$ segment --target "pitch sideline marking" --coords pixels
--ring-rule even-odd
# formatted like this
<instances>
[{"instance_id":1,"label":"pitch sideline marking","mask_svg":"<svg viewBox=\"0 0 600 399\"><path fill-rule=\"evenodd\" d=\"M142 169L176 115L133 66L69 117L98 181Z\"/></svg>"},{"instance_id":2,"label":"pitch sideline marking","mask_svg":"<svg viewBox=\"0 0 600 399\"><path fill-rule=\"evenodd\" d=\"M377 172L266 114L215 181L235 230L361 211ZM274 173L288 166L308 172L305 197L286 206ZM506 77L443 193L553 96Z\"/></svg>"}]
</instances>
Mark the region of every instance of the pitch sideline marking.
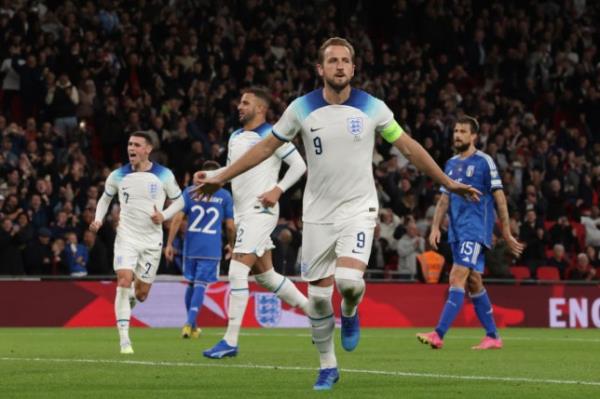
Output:
<instances>
[{"instance_id":1,"label":"pitch sideline marking","mask_svg":"<svg viewBox=\"0 0 600 399\"><path fill-rule=\"evenodd\" d=\"M32 358L0 357L0 361L44 362L65 363L115 364L122 364L146 366L189 367L212 367L246 369L284 370L285 371L315 371L318 369L306 367L285 366L242 364L197 363L185 362L161 362L129 360L91 359L71 359L49 358ZM373 370L363 369L347 369L343 368L339 370L346 373L365 374L389 376L445 379L479 381L489 381L516 382L540 384L577 385L600 386L600 382L592 381L565 380L551 379L541 379L521 377L510 377L478 376L425 373L394 371Z\"/></svg>"},{"instance_id":2,"label":"pitch sideline marking","mask_svg":"<svg viewBox=\"0 0 600 399\"><path fill-rule=\"evenodd\" d=\"M544 341L567 342L575 342L600 343L600 338L584 338L552 337L530 337L524 336L520 337L506 336L502 336L503 341ZM266 334L259 332L240 332L240 336L271 337L303 337L301 338L311 337L311 333L296 333L288 334L272 333ZM414 337L414 333L406 333L400 330L397 334L374 335L362 334L360 338L374 338L378 339L383 338L393 339ZM447 339L450 340L481 340L481 335L476 336L466 335L453 335ZM54 333L34 332L30 333L19 331L20 335L50 336L54 336ZM224 332L217 332L203 331L202 335L215 336L222 336Z\"/></svg>"}]
</instances>

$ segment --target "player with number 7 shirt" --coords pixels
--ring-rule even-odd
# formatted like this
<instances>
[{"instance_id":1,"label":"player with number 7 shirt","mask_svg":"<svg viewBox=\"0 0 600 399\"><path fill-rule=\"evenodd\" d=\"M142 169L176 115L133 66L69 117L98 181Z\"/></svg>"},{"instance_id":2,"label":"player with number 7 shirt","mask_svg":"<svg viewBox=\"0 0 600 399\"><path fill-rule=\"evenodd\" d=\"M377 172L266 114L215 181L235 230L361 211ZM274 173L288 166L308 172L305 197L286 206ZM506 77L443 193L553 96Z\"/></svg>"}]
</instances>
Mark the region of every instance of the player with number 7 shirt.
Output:
<instances>
[{"instance_id":1,"label":"player with number 7 shirt","mask_svg":"<svg viewBox=\"0 0 600 399\"><path fill-rule=\"evenodd\" d=\"M120 338L120 350L122 354L132 354L133 350L129 334L129 326L132 308L136 300L143 301L147 298L158 268L162 251L163 235L161 223L163 219L172 217L183 204L180 189L172 172L168 168L148 160L153 147L152 137L148 132L138 131L130 136L127 148L129 163L111 172L106 181L103 194L98 202L94 221L89 227L94 233L98 231L114 197L118 196L120 207L119 220L114 250L114 266L117 276L117 285L115 303L116 320ZM165 202L167 198L173 201L168 208L162 211Z\"/></svg>"}]
</instances>

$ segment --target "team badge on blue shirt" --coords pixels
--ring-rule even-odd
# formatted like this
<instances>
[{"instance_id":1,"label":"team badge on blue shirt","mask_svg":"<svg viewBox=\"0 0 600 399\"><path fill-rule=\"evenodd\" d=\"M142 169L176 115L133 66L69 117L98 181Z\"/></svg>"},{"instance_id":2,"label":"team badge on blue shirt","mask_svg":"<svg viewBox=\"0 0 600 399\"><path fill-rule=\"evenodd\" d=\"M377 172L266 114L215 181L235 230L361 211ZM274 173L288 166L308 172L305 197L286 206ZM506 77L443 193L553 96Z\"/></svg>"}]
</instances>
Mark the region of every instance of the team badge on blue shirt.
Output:
<instances>
[{"instance_id":1,"label":"team badge on blue shirt","mask_svg":"<svg viewBox=\"0 0 600 399\"><path fill-rule=\"evenodd\" d=\"M468 177L472 177L474 173L475 167L474 165L469 165L467 168L466 172L466 176Z\"/></svg>"}]
</instances>

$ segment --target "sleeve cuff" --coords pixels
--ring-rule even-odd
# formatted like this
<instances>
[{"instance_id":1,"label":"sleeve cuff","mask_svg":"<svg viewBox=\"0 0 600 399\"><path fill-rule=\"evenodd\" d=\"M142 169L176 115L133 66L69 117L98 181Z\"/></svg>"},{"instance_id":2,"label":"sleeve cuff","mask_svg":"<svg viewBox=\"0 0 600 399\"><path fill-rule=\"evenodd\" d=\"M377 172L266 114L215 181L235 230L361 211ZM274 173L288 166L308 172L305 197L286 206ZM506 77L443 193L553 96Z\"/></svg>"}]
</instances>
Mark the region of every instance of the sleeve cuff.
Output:
<instances>
[{"instance_id":1,"label":"sleeve cuff","mask_svg":"<svg viewBox=\"0 0 600 399\"><path fill-rule=\"evenodd\" d=\"M291 150L282 157L281 156L281 160L283 160L288 156L293 153L296 149L294 146Z\"/></svg>"},{"instance_id":2,"label":"sleeve cuff","mask_svg":"<svg viewBox=\"0 0 600 399\"><path fill-rule=\"evenodd\" d=\"M281 141L285 142L289 142L291 140L289 140L282 135L278 133L273 129L271 131L273 135L274 136Z\"/></svg>"},{"instance_id":3,"label":"sleeve cuff","mask_svg":"<svg viewBox=\"0 0 600 399\"><path fill-rule=\"evenodd\" d=\"M169 200L175 200L182 196L182 192L178 192L180 193L176 196L172 198L169 197Z\"/></svg>"}]
</instances>

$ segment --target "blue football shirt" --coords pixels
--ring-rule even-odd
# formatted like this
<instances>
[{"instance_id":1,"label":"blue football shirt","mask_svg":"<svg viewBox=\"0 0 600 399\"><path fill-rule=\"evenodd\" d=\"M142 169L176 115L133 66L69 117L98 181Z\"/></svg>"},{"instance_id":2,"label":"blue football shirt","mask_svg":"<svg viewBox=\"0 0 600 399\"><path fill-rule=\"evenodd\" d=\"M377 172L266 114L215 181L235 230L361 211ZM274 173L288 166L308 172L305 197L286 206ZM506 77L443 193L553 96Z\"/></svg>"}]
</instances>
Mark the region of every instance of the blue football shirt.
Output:
<instances>
[{"instance_id":1,"label":"blue football shirt","mask_svg":"<svg viewBox=\"0 0 600 399\"><path fill-rule=\"evenodd\" d=\"M445 167L445 173L454 180L474 187L483 193L479 202L470 201L457 194L449 193L443 186L441 191L449 195L449 242L468 241L478 242L490 248L492 243L492 236L495 220L494 202L493 191L503 188L495 163L490 156L480 151L477 152L462 160L458 155L448 160Z\"/></svg>"},{"instance_id":2,"label":"blue football shirt","mask_svg":"<svg viewBox=\"0 0 600 399\"><path fill-rule=\"evenodd\" d=\"M192 198L192 187L187 187L183 194L183 198L185 203L183 211L188 218L188 223L184 241L183 257L188 258L200 258L220 260L222 253L222 231L223 221L227 219L233 219L233 203L231 195L226 189L220 189L209 198L203 198L199 200Z\"/></svg>"}]
</instances>

